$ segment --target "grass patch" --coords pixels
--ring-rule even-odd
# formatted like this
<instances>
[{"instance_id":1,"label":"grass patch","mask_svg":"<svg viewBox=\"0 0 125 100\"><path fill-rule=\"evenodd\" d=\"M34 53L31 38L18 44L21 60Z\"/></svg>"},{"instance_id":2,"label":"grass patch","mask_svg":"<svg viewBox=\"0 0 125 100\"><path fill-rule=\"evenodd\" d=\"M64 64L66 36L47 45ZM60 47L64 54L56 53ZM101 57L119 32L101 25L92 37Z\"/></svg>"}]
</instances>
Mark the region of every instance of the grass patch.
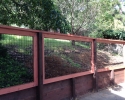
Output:
<instances>
[{"instance_id":1,"label":"grass patch","mask_svg":"<svg viewBox=\"0 0 125 100\"><path fill-rule=\"evenodd\" d=\"M59 51L63 50L67 48L71 50L75 50L77 46L78 47L82 47L88 49L90 48L90 45L80 42L75 42L75 46L74 46L70 43L73 41L69 40L57 39L55 39L45 38L44 41L45 48L47 49Z\"/></svg>"},{"instance_id":2,"label":"grass patch","mask_svg":"<svg viewBox=\"0 0 125 100\"><path fill-rule=\"evenodd\" d=\"M27 47L25 46L30 45L32 44L32 39L33 41L32 37L28 36L23 36L13 35L9 35L3 34L2 36L3 38L0 42L4 45L9 45L13 44L21 46L20 45L23 47Z\"/></svg>"},{"instance_id":3,"label":"grass patch","mask_svg":"<svg viewBox=\"0 0 125 100\"><path fill-rule=\"evenodd\" d=\"M80 43L81 42L76 42L76 45L87 49L90 49L90 44Z\"/></svg>"},{"instance_id":4,"label":"grass patch","mask_svg":"<svg viewBox=\"0 0 125 100\"><path fill-rule=\"evenodd\" d=\"M17 52L24 53L24 54L28 54L28 50L26 50L26 48L31 47L33 44L33 38L29 36L25 36L13 35L2 34L2 40L0 40L0 43L5 47L13 46L13 48L15 48Z\"/></svg>"}]
</instances>

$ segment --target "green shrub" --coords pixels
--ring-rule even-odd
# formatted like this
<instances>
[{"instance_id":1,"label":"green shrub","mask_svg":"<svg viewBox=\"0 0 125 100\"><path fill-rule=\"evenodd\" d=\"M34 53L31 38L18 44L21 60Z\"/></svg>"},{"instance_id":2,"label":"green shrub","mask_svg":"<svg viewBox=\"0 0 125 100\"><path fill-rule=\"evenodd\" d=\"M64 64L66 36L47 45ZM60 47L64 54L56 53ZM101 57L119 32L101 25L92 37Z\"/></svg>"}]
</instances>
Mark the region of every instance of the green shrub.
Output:
<instances>
[{"instance_id":1,"label":"green shrub","mask_svg":"<svg viewBox=\"0 0 125 100\"><path fill-rule=\"evenodd\" d=\"M107 39L120 39L125 40L125 31L121 30L107 30L103 31L103 37Z\"/></svg>"},{"instance_id":2,"label":"green shrub","mask_svg":"<svg viewBox=\"0 0 125 100\"><path fill-rule=\"evenodd\" d=\"M29 71L27 67L25 67L18 62L15 61L8 57L0 57L0 88L2 88L16 85L24 83L31 82L33 80L33 76L31 72Z\"/></svg>"},{"instance_id":3,"label":"green shrub","mask_svg":"<svg viewBox=\"0 0 125 100\"><path fill-rule=\"evenodd\" d=\"M2 45L0 42L0 57L6 57L7 55L7 49L3 46ZM3 38L1 33L0 36L0 40Z\"/></svg>"},{"instance_id":4,"label":"green shrub","mask_svg":"<svg viewBox=\"0 0 125 100\"><path fill-rule=\"evenodd\" d=\"M6 57L7 55L7 49L0 44L0 57Z\"/></svg>"}]
</instances>

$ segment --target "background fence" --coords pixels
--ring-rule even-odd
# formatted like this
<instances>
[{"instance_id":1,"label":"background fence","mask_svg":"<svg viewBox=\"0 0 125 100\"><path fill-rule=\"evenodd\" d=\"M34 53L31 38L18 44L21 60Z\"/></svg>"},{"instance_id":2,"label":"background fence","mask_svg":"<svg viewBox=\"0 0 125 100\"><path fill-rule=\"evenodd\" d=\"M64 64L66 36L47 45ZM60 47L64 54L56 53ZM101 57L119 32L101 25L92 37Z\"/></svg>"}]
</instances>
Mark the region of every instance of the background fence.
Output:
<instances>
[{"instance_id":1,"label":"background fence","mask_svg":"<svg viewBox=\"0 0 125 100\"><path fill-rule=\"evenodd\" d=\"M68 79L72 79L72 94L74 98L76 96L75 91L75 78L87 75L93 75L93 89L98 89L98 72L102 72L107 71L118 69L124 69L123 61L122 52L124 41L116 40L97 39L86 37L79 36L67 35L56 33L52 33L43 31L33 30L29 30L23 29L4 26L0 26L0 54L1 52L0 61L0 73L2 77L0 79L0 95L1 95L13 92L30 88L38 86L38 88L39 100L43 97L43 86L47 84L64 80ZM8 80L4 81L5 77L7 79L8 77ZM73 42L76 44L72 45L72 43ZM118 61L119 57L121 59Z\"/></svg>"}]
</instances>

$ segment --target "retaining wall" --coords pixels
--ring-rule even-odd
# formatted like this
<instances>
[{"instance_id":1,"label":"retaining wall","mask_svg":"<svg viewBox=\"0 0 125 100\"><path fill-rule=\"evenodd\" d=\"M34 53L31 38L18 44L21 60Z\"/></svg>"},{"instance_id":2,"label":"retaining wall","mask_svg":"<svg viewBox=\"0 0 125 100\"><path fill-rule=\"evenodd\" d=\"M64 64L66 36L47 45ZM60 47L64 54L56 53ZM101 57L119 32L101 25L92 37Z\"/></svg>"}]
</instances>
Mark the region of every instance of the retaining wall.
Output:
<instances>
[{"instance_id":1,"label":"retaining wall","mask_svg":"<svg viewBox=\"0 0 125 100\"><path fill-rule=\"evenodd\" d=\"M72 85L71 79L67 79L67 80L60 81L47 84L44 85L43 92L43 100L70 100L72 97L72 87L71 83ZM37 88L39 87L35 87L33 88L27 89L20 91L15 92L3 95L0 96L0 100L37 100ZM77 97L85 94L86 93L93 91L93 75L91 74L89 75L87 75L75 78L75 92ZM98 88L100 89L105 88L109 86L110 86L110 81L111 83L110 79L111 71L106 71L102 72L99 72L98 75ZM116 84L117 84L121 83L125 81L125 69L119 69L114 71L115 78L114 80Z\"/></svg>"}]
</instances>

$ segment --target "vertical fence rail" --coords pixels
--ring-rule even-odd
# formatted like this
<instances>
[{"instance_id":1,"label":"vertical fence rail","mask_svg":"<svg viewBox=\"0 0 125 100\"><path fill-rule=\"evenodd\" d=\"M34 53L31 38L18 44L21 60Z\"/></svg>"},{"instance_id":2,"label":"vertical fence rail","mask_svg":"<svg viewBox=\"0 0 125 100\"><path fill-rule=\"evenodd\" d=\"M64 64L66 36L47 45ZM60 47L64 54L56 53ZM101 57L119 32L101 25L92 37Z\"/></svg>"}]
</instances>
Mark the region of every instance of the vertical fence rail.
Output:
<instances>
[{"instance_id":1,"label":"vertical fence rail","mask_svg":"<svg viewBox=\"0 0 125 100\"><path fill-rule=\"evenodd\" d=\"M42 44L43 46L42 42L43 44L42 40L43 42L42 37L42 33L37 33L38 39L38 100L43 100L43 72L42 74L43 70L43 66L42 66L43 64L42 59L43 55L42 52L43 51Z\"/></svg>"},{"instance_id":2,"label":"vertical fence rail","mask_svg":"<svg viewBox=\"0 0 125 100\"><path fill-rule=\"evenodd\" d=\"M114 85L115 84L114 80L115 80L114 70L112 70L110 74L110 85Z\"/></svg>"},{"instance_id":3,"label":"vertical fence rail","mask_svg":"<svg viewBox=\"0 0 125 100\"><path fill-rule=\"evenodd\" d=\"M74 100L76 100L76 91L75 82L75 78L71 78L71 86L72 98Z\"/></svg>"},{"instance_id":4,"label":"vertical fence rail","mask_svg":"<svg viewBox=\"0 0 125 100\"><path fill-rule=\"evenodd\" d=\"M96 39L93 39L92 43L91 47L92 46L91 48L92 52L92 59L91 63L92 61L92 65L91 69L93 73L93 89L96 91L98 91L98 86L97 82L98 84L97 79L97 68L96 64L97 60L97 47L96 49L97 46Z\"/></svg>"}]
</instances>

